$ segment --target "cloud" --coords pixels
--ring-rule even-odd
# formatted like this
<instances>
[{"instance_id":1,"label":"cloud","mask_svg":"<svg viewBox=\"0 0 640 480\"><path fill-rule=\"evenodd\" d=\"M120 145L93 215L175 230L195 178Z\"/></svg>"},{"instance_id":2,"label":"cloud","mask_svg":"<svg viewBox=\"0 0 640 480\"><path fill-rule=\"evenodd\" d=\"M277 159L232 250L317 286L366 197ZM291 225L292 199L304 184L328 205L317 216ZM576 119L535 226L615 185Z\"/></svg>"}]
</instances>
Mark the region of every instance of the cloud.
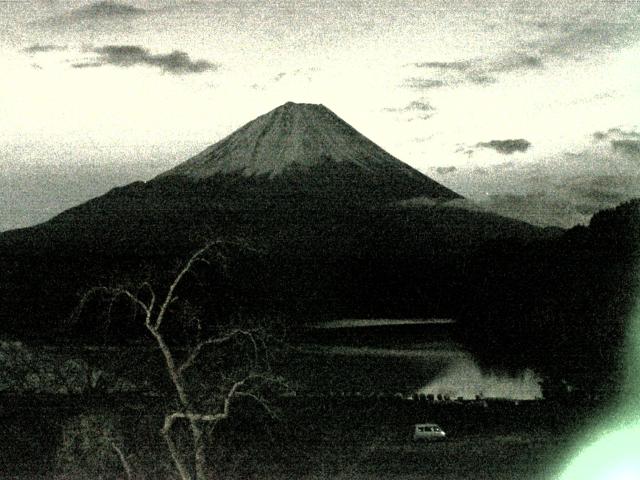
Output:
<instances>
[{"instance_id":1,"label":"cloud","mask_svg":"<svg viewBox=\"0 0 640 480\"><path fill-rule=\"evenodd\" d=\"M434 111L435 109L432 105L426 102L422 101L412 101L402 110L407 111L421 111L423 112Z\"/></svg>"},{"instance_id":2,"label":"cloud","mask_svg":"<svg viewBox=\"0 0 640 480\"><path fill-rule=\"evenodd\" d=\"M625 130L617 127L607 130L606 132L598 131L593 134L593 138L597 141L601 142L608 141L611 147L614 152L622 154L628 157L636 158L640 159L640 133L632 130Z\"/></svg>"},{"instance_id":3,"label":"cloud","mask_svg":"<svg viewBox=\"0 0 640 480\"><path fill-rule=\"evenodd\" d=\"M468 196L475 204L477 208L542 226L558 226L569 228L577 224L587 224L593 214L603 209L611 208L631 199L640 197L640 172L634 175L624 174L588 173L558 176L550 172L539 174L535 170L525 171L516 168L508 174L494 175L492 169L487 169L482 173L477 171L461 170L452 173L447 177L449 186ZM470 195L452 181L452 175L469 177L473 176L486 191ZM513 185L514 181L522 182L520 186Z\"/></svg>"},{"instance_id":4,"label":"cloud","mask_svg":"<svg viewBox=\"0 0 640 480\"><path fill-rule=\"evenodd\" d=\"M640 196L640 155L637 151L640 135L634 128L617 127L593 133L593 143L586 145L583 150L554 155L534 161L515 161L494 165L481 165L465 164L446 176L446 185L477 204L482 209L542 226L559 226L568 228L578 224L587 224L594 213Z\"/></svg>"},{"instance_id":5,"label":"cloud","mask_svg":"<svg viewBox=\"0 0 640 480\"><path fill-rule=\"evenodd\" d=\"M605 132L599 131L593 133L593 138L598 141L617 139L636 139L640 140L640 133L636 132L632 130L624 130L618 127L614 128L611 128Z\"/></svg>"},{"instance_id":6,"label":"cloud","mask_svg":"<svg viewBox=\"0 0 640 480\"><path fill-rule=\"evenodd\" d=\"M495 74L524 70L540 69L544 67L542 59L538 56L527 52L515 51L494 59L481 58L462 61L438 61L416 62L411 65L421 70L428 70L432 78L414 77L408 78L405 82L405 86L422 89L433 88L433 82L441 82L436 86L455 85L463 83L471 83L481 85L491 84L497 81Z\"/></svg>"},{"instance_id":7,"label":"cloud","mask_svg":"<svg viewBox=\"0 0 640 480\"><path fill-rule=\"evenodd\" d=\"M63 14L30 23L30 25L38 26L47 28L64 29L77 26L86 27L94 23L110 21L121 21L139 18L149 13L148 10L123 3L106 0L93 3L77 8L71 10Z\"/></svg>"},{"instance_id":8,"label":"cloud","mask_svg":"<svg viewBox=\"0 0 640 480\"><path fill-rule=\"evenodd\" d=\"M107 0L98 2L72 10L68 15L71 17L78 19L95 18L110 18L133 17L143 15L148 12L144 9L127 4Z\"/></svg>"},{"instance_id":9,"label":"cloud","mask_svg":"<svg viewBox=\"0 0 640 480\"><path fill-rule=\"evenodd\" d=\"M606 133L599 131L598 131L593 134L594 139L598 141L606 140L608 138Z\"/></svg>"},{"instance_id":10,"label":"cloud","mask_svg":"<svg viewBox=\"0 0 640 480\"><path fill-rule=\"evenodd\" d=\"M427 119L432 117L436 109L429 103L421 100L415 100L403 107L391 107L383 109L388 112L404 113L419 112L418 118L423 119Z\"/></svg>"},{"instance_id":11,"label":"cloud","mask_svg":"<svg viewBox=\"0 0 640 480\"><path fill-rule=\"evenodd\" d=\"M281 71L259 83L254 83L247 86L255 90L265 90L273 85L278 84L286 86L290 85L298 87L301 82L312 82L314 77L315 73L319 71L319 67L302 67L287 71Z\"/></svg>"},{"instance_id":12,"label":"cloud","mask_svg":"<svg viewBox=\"0 0 640 480\"><path fill-rule=\"evenodd\" d=\"M67 49L67 46L63 46L50 44L35 44L23 49L23 52L28 53L40 53L56 51L62 51Z\"/></svg>"},{"instance_id":13,"label":"cloud","mask_svg":"<svg viewBox=\"0 0 640 480\"><path fill-rule=\"evenodd\" d=\"M525 69L527 70L534 69L541 69L544 65L542 59L538 56L522 52L517 52L501 58L493 62L489 63L488 67L486 71L491 73L508 72Z\"/></svg>"},{"instance_id":14,"label":"cloud","mask_svg":"<svg viewBox=\"0 0 640 480\"><path fill-rule=\"evenodd\" d=\"M425 85L419 83L420 76L415 76L405 81L405 87L426 89L433 88L432 82L440 81L444 85L452 86L467 83L482 85L496 83L502 74L515 72L540 70L545 68L546 64L555 60L567 60L580 61L629 44L633 40L638 40L634 36L633 23L628 21L592 21L588 23L571 21L557 23L537 22L536 26L546 32L537 39L517 45L511 51L493 56L451 61L421 61L410 64L411 67L428 72Z\"/></svg>"},{"instance_id":15,"label":"cloud","mask_svg":"<svg viewBox=\"0 0 640 480\"><path fill-rule=\"evenodd\" d=\"M517 193L501 193L491 194L477 200L479 207L485 210L507 217L513 218L537 225L544 226L559 226L568 228L580 223L585 225L593 213L600 209L592 202L586 202L574 201L563 192L551 191L534 191L521 194Z\"/></svg>"},{"instance_id":16,"label":"cloud","mask_svg":"<svg viewBox=\"0 0 640 480\"><path fill-rule=\"evenodd\" d=\"M443 80L439 80L430 78L416 77L411 77L406 79L405 78L404 86L414 89L424 90L428 89L437 88L445 86L445 82Z\"/></svg>"},{"instance_id":17,"label":"cloud","mask_svg":"<svg viewBox=\"0 0 640 480\"><path fill-rule=\"evenodd\" d=\"M466 61L459 61L449 62L436 61L432 62L419 62L414 64L415 67L420 68L430 68L446 70L466 71L470 69L472 65L472 62Z\"/></svg>"},{"instance_id":18,"label":"cloud","mask_svg":"<svg viewBox=\"0 0 640 480\"><path fill-rule=\"evenodd\" d=\"M603 176L592 177L582 176L568 182L565 191L568 197L572 199L572 204L577 212L589 217L598 211L606 208L610 208L630 199L640 196L640 187L637 185L640 180L640 175L632 176L610 175L601 175Z\"/></svg>"},{"instance_id":19,"label":"cloud","mask_svg":"<svg viewBox=\"0 0 640 480\"><path fill-rule=\"evenodd\" d=\"M89 68L93 68L102 66L102 64L101 63L91 62L80 62L78 63L73 63L71 64L72 68L79 69Z\"/></svg>"},{"instance_id":20,"label":"cloud","mask_svg":"<svg viewBox=\"0 0 640 480\"><path fill-rule=\"evenodd\" d=\"M527 151L531 147L531 143L525 139L508 139L506 140L492 140L488 142L481 142L476 145L476 147L486 148L490 148L496 150L499 154L509 155L515 152L523 152Z\"/></svg>"},{"instance_id":21,"label":"cloud","mask_svg":"<svg viewBox=\"0 0 640 480\"><path fill-rule=\"evenodd\" d=\"M627 22L594 22L593 23L577 25L573 22L569 22L559 25L560 29L557 35L546 36L540 41L529 43L531 47L536 49L545 55L560 58L572 58L576 60L582 60L585 55L591 55L609 48L622 46L628 42L627 35L632 24Z\"/></svg>"},{"instance_id":22,"label":"cloud","mask_svg":"<svg viewBox=\"0 0 640 480\"><path fill-rule=\"evenodd\" d=\"M640 156L640 140L631 140L626 139L622 140L612 140L611 144L614 150L631 156Z\"/></svg>"},{"instance_id":23,"label":"cloud","mask_svg":"<svg viewBox=\"0 0 640 480\"><path fill-rule=\"evenodd\" d=\"M617 136L621 138L630 139L640 139L640 133L633 131L626 131L619 128L611 128L613 129L609 129L607 133L608 133L609 137L613 136Z\"/></svg>"},{"instance_id":24,"label":"cloud","mask_svg":"<svg viewBox=\"0 0 640 480\"><path fill-rule=\"evenodd\" d=\"M436 173L443 175L455 172L458 169L454 166L450 166L446 167L437 167L435 170Z\"/></svg>"},{"instance_id":25,"label":"cloud","mask_svg":"<svg viewBox=\"0 0 640 480\"><path fill-rule=\"evenodd\" d=\"M495 59L479 59L463 61L443 62L419 62L414 64L415 67L425 69L434 69L448 71L465 72L468 80L484 78L489 78L486 74L501 72L507 72L522 69L538 69L543 67L543 61L539 56L520 51L511 52Z\"/></svg>"},{"instance_id":26,"label":"cloud","mask_svg":"<svg viewBox=\"0 0 640 480\"><path fill-rule=\"evenodd\" d=\"M191 60L188 54L182 51L176 50L167 54L152 54L146 49L139 46L129 45L109 45L92 50L100 56L96 62L86 62L72 64L73 68L77 68L98 67L106 65L113 65L123 67L128 67L138 65L143 65L157 67L166 72L176 74L200 73L209 70L216 70L218 66L205 60Z\"/></svg>"}]
</instances>

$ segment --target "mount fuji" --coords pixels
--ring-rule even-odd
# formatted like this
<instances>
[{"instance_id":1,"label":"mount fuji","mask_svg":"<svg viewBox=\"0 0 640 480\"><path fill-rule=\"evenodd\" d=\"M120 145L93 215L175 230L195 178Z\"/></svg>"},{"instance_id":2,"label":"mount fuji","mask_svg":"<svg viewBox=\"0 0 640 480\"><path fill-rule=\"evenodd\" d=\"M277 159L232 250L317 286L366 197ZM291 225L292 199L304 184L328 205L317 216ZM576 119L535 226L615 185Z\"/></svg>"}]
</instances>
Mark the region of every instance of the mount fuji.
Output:
<instances>
[{"instance_id":1,"label":"mount fuji","mask_svg":"<svg viewBox=\"0 0 640 480\"><path fill-rule=\"evenodd\" d=\"M361 314L364 307L367 315L424 314L448 314L444 306L437 312L420 310L426 302L415 285L427 286L446 303L452 281L459 282L460 256L473 256L476 249L489 242L526 241L549 237L549 232L525 223L487 213L455 207L461 196L390 155L322 105L287 103L250 122L193 157L150 180L125 185L68 210L37 226L0 233L0 266L5 274L0 285L0 299L6 307L0 314L5 324L51 322L67 315L82 288L135 276L151 264L166 269L212 238L242 238L262 252L245 261L237 278L261 279L251 288L241 279L232 287L243 294L244 302L252 307L294 311L302 318L322 310L326 314ZM322 304L325 298L333 298L331 309ZM375 302L366 299L374 294Z\"/></svg>"}]
</instances>

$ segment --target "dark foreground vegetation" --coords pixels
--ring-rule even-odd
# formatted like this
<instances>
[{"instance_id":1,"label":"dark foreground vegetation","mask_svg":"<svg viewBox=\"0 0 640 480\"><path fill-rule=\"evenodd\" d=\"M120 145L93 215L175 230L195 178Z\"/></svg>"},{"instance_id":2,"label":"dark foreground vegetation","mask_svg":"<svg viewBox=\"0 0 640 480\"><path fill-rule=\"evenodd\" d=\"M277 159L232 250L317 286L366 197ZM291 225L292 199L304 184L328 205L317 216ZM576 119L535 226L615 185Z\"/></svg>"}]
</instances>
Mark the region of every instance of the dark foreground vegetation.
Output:
<instances>
[{"instance_id":1,"label":"dark foreground vegetation","mask_svg":"<svg viewBox=\"0 0 640 480\"><path fill-rule=\"evenodd\" d=\"M589 227L577 227L562 234L539 232L533 236L487 236L488 222L446 207L412 211L389 209L333 212L289 210L260 238L258 224L251 223L249 240L264 239L257 248L246 242L208 244L186 260L183 248L170 251L151 250L147 256L123 256L124 244L105 254L119 239L73 252L68 249L28 251L10 245L14 234L0 238L5 243L0 255L4 276L0 284L7 335L41 344L65 345L69 351L102 345L94 359L64 360L51 353L41 362L15 342L2 342L0 360L19 374L3 382L2 391L13 393L0 404L3 430L0 470L7 476L39 475L46 478L177 478L181 479L230 478L547 478L575 433L596 414L598 403L576 402L563 397L572 391L591 402L620 387L625 333L637 291L640 238L640 200L595 215ZM385 399L286 398L300 388L275 369L285 349L287 330L306 321L342 317L440 317L457 319L455 335L490 368L532 368L543 377L545 402L434 405ZM451 435L442 445L414 445L409 439L412 423L435 420ZM439 232L431 237L422 237L425 231ZM483 231L479 244L471 238ZM111 351L110 360L96 358ZM453 229L452 217L463 223Z\"/></svg>"},{"instance_id":2,"label":"dark foreground vegetation","mask_svg":"<svg viewBox=\"0 0 640 480\"><path fill-rule=\"evenodd\" d=\"M240 414L206 431L210 478L297 478L320 479L330 478L479 479L552 479L571 448L576 434L599 413L602 405L585 402L562 403L546 401L511 402L507 401L432 403L394 399L313 398L288 397L273 403L278 418L266 418L263 412L245 404ZM143 479L176 478L170 458L159 434L163 421L161 401L131 397L115 399L120 405L107 405L108 400L57 399L40 397L2 399L0 469L3 478L129 478ZM414 423L438 422L449 435L442 443L414 443L411 439ZM179 442L188 441L188 432L180 431Z\"/></svg>"},{"instance_id":3,"label":"dark foreground vegetation","mask_svg":"<svg viewBox=\"0 0 640 480\"><path fill-rule=\"evenodd\" d=\"M591 379L617 376L627 322L638 288L640 248L640 199L596 214L588 227L579 226L565 232L545 231L521 223L447 207L385 208L348 204L335 208L314 208L302 197L293 205L280 198L274 205L245 210L227 210L201 203L198 210L188 210L180 191L158 197L147 192L161 186L148 184L140 193L134 185L78 208L42 226L22 232L8 232L0 236L1 302L0 318L4 333L23 340L125 343L146 334L140 323L131 322L129 311L113 317L108 328L101 317L89 315L71 328L68 320L83 293L96 285L139 285L145 281L164 285L187 255L202 245L205 239L242 235L253 250L232 252L225 272L208 272L189 284L188 298L215 319L238 316L280 316L291 326L324 319L349 318L453 318L459 321L461 339L490 364L520 362L552 376L585 384ZM111 216L95 224L93 210L106 208L104 203L117 202L118 208L153 199L159 205L132 212L128 223ZM567 358L573 366L567 371Z\"/></svg>"}]
</instances>

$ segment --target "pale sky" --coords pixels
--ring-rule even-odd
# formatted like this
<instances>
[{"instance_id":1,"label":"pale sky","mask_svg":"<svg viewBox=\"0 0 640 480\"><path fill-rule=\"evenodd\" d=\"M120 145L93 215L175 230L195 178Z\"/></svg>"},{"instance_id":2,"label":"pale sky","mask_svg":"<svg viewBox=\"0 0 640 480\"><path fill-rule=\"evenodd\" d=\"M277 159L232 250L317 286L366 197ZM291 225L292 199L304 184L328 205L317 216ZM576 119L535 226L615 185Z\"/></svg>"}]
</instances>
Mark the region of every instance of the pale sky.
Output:
<instances>
[{"instance_id":1,"label":"pale sky","mask_svg":"<svg viewBox=\"0 0 640 480\"><path fill-rule=\"evenodd\" d=\"M567 226L587 221L593 212L640 194L640 1L622 1L398 1L137 1L109 2L26 0L0 3L0 231L33 224L121 184L148 179L198 152L248 121L287 101L322 103L387 151L485 208L537 223Z\"/></svg>"}]
</instances>

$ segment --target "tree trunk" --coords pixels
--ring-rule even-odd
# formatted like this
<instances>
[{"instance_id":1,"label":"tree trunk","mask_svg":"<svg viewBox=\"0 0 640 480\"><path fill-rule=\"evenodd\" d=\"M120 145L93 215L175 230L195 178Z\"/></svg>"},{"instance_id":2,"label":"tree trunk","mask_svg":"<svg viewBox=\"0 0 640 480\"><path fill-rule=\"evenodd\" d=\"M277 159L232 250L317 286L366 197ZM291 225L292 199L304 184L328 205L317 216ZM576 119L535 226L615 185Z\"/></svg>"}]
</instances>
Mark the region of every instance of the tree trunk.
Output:
<instances>
[{"instance_id":1,"label":"tree trunk","mask_svg":"<svg viewBox=\"0 0 640 480\"><path fill-rule=\"evenodd\" d=\"M171 427L173 422L172 417L169 415L165 417L165 422L162 433L175 466L181 480L193 480L181 457L177 447L171 436Z\"/></svg>"},{"instance_id":2,"label":"tree trunk","mask_svg":"<svg viewBox=\"0 0 640 480\"><path fill-rule=\"evenodd\" d=\"M194 459L196 480L207 480L206 471L206 448L205 443L203 440L203 431L196 421L192 420L190 423L194 445Z\"/></svg>"}]
</instances>

